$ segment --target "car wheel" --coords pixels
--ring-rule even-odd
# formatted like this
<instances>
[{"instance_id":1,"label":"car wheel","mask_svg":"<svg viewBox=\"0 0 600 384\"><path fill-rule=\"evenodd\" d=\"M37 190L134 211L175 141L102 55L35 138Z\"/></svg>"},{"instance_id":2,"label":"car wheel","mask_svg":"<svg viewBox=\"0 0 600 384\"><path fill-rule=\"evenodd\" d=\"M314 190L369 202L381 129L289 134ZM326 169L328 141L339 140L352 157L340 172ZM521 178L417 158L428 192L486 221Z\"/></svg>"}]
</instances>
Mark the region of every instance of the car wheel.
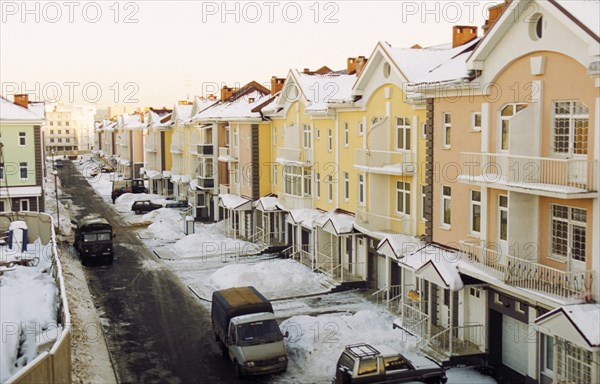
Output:
<instances>
[{"instance_id":1,"label":"car wheel","mask_svg":"<svg viewBox=\"0 0 600 384\"><path fill-rule=\"evenodd\" d=\"M135 213L137 215L141 214L141 211L140 210L136 210Z\"/></svg>"},{"instance_id":2,"label":"car wheel","mask_svg":"<svg viewBox=\"0 0 600 384\"><path fill-rule=\"evenodd\" d=\"M113 263L114 257L113 259L113 255L109 256L108 256L106 261L109 265Z\"/></svg>"},{"instance_id":3,"label":"car wheel","mask_svg":"<svg viewBox=\"0 0 600 384\"><path fill-rule=\"evenodd\" d=\"M89 266L89 261L87 257L83 256L81 256L81 261L82 265L86 267Z\"/></svg>"}]
</instances>

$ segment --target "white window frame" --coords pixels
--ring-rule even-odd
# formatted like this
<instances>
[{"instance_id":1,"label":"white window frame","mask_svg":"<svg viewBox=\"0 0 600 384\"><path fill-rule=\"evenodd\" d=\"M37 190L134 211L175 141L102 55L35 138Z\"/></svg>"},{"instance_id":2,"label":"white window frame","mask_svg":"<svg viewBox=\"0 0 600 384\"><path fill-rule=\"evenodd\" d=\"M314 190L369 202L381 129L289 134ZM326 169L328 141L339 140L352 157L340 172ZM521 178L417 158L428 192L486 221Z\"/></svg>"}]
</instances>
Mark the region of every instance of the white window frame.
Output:
<instances>
[{"instance_id":1,"label":"white window frame","mask_svg":"<svg viewBox=\"0 0 600 384\"><path fill-rule=\"evenodd\" d=\"M21 212L29 212L30 210L30 203L28 199L23 199L19 200L19 207Z\"/></svg>"},{"instance_id":2,"label":"white window frame","mask_svg":"<svg viewBox=\"0 0 600 384\"><path fill-rule=\"evenodd\" d=\"M311 149L312 147L312 126L309 124L303 124L303 148L307 149Z\"/></svg>"},{"instance_id":3,"label":"white window frame","mask_svg":"<svg viewBox=\"0 0 600 384\"><path fill-rule=\"evenodd\" d=\"M423 139L425 139L427 134L427 123L422 123L421 128L421 135Z\"/></svg>"},{"instance_id":4,"label":"white window frame","mask_svg":"<svg viewBox=\"0 0 600 384\"><path fill-rule=\"evenodd\" d=\"M411 214L411 187L410 182L396 181L396 198L395 211L397 215L407 215L407 216ZM402 207L399 206L402 205Z\"/></svg>"},{"instance_id":5,"label":"white window frame","mask_svg":"<svg viewBox=\"0 0 600 384\"><path fill-rule=\"evenodd\" d=\"M5 201L4 200L0 200L0 212L6 212L6 205L7 205Z\"/></svg>"},{"instance_id":6,"label":"white window frame","mask_svg":"<svg viewBox=\"0 0 600 384\"><path fill-rule=\"evenodd\" d=\"M332 129L328 129L328 151L331 152L333 151L333 134Z\"/></svg>"},{"instance_id":7,"label":"white window frame","mask_svg":"<svg viewBox=\"0 0 600 384\"><path fill-rule=\"evenodd\" d=\"M451 206L452 192L452 187L443 185L441 187L441 217L440 215L441 221L441 226L445 228L450 228L452 223L451 214L452 210ZM450 205L449 206L449 222L446 222L445 212L446 210L446 204ZM446 188L449 192L449 194L446 194Z\"/></svg>"},{"instance_id":8,"label":"white window frame","mask_svg":"<svg viewBox=\"0 0 600 384\"><path fill-rule=\"evenodd\" d=\"M328 191L328 201L331 203L333 200L333 179L332 175L330 175L327 177Z\"/></svg>"},{"instance_id":9,"label":"white window frame","mask_svg":"<svg viewBox=\"0 0 600 384\"><path fill-rule=\"evenodd\" d=\"M320 130L318 127L315 131L316 133L316 140L318 140L319 142L320 138Z\"/></svg>"},{"instance_id":10,"label":"white window frame","mask_svg":"<svg viewBox=\"0 0 600 384\"><path fill-rule=\"evenodd\" d=\"M524 103L508 103L503 105L499 112L500 118L500 122L498 128L498 151L503 152L508 152L510 147L510 120L515 116L521 111L526 108L527 108L528 104ZM507 123L506 128L506 138L507 136L506 148L504 148L503 135L505 129L504 126L504 121L508 122ZM512 114L508 115L503 115L505 109L509 107L512 106Z\"/></svg>"},{"instance_id":11,"label":"white window frame","mask_svg":"<svg viewBox=\"0 0 600 384\"><path fill-rule=\"evenodd\" d=\"M317 173L316 175L315 184L316 194L316 198L319 199L321 198L321 186L320 173Z\"/></svg>"},{"instance_id":12,"label":"white window frame","mask_svg":"<svg viewBox=\"0 0 600 384\"><path fill-rule=\"evenodd\" d=\"M443 130L442 135L443 133L443 147L447 149L451 148L452 124L452 114L448 112L444 112L442 116ZM447 118L448 117L450 121L448 123Z\"/></svg>"},{"instance_id":13,"label":"white window frame","mask_svg":"<svg viewBox=\"0 0 600 384\"><path fill-rule=\"evenodd\" d=\"M275 163L272 167L272 171L273 177L272 175L273 181L273 185L277 186L278 178L278 165L276 164Z\"/></svg>"},{"instance_id":14,"label":"white window frame","mask_svg":"<svg viewBox=\"0 0 600 384\"><path fill-rule=\"evenodd\" d=\"M587 229L587 222L578 220L573 217L576 211L580 211L584 213L587 221L588 213L586 209L558 204L551 204L550 225L550 252L551 258L562 261L573 260L577 262L586 263L587 259L585 251L587 246L587 238L589 235ZM556 221L565 224L567 227L567 237L562 239L564 241L566 240L567 254L563 255L555 253L554 246L555 239L557 237L554 230L554 222ZM582 229L584 234L585 234L583 248L583 259L573 259L573 254L572 250L574 245L574 233L576 228ZM567 218L555 216L555 207L566 209L567 214Z\"/></svg>"},{"instance_id":15,"label":"white window frame","mask_svg":"<svg viewBox=\"0 0 600 384\"><path fill-rule=\"evenodd\" d=\"M411 123L410 118L404 117L396 117L396 124L395 128L396 134L396 141L395 145L397 150L404 150L408 151L411 150L411 134L412 136L411 127ZM402 138L402 145L399 144L400 138Z\"/></svg>"},{"instance_id":16,"label":"white window frame","mask_svg":"<svg viewBox=\"0 0 600 384\"><path fill-rule=\"evenodd\" d=\"M273 127L272 136L272 142L273 146L276 146L277 144L277 127Z\"/></svg>"},{"instance_id":17,"label":"white window frame","mask_svg":"<svg viewBox=\"0 0 600 384\"><path fill-rule=\"evenodd\" d=\"M483 123L482 118L482 113L480 112L472 112L471 117L471 131L476 132L480 132L482 128ZM479 117L479 126L475 125L477 124L477 117Z\"/></svg>"},{"instance_id":18,"label":"white window frame","mask_svg":"<svg viewBox=\"0 0 600 384\"><path fill-rule=\"evenodd\" d=\"M588 154L589 140L590 131L594 128L590 127L589 112L589 108L586 104L579 100L565 100L561 101L554 101L552 107L552 153L557 156L566 157L570 157L574 155L580 155L584 156ZM558 118L567 119L569 120L569 131L567 139L567 151L557 151L556 145L557 129L556 123ZM587 121L587 133L585 136L585 145L581 147L584 149L584 153L576 153L575 148L577 147L576 122L579 121ZM558 103L569 103L570 112L567 114L557 114L556 109ZM575 108L582 108L588 112L579 114L573 112Z\"/></svg>"},{"instance_id":19,"label":"white window frame","mask_svg":"<svg viewBox=\"0 0 600 384\"><path fill-rule=\"evenodd\" d=\"M358 204L363 205L365 204L366 197L365 194L365 183L364 176L363 174L359 174L357 183L358 189Z\"/></svg>"},{"instance_id":20,"label":"white window frame","mask_svg":"<svg viewBox=\"0 0 600 384\"><path fill-rule=\"evenodd\" d=\"M364 132L364 125L362 121L360 123L359 121L357 128L358 136L363 136Z\"/></svg>"},{"instance_id":21,"label":"white window frame","mask_svg":"<svg viewBox=\"0 0 600 384\"><path fill-rule=\"evenodd\" d=\"M347 201L349 200L350 196L350 189L349 174L348 172L344 172L344 200Z\"/></svg>"},{"instance_id":22,"label":"white window frame","mask_svg":"<svg viewBox=\"0 0 600 384\"><path fill-rule=\"evenodd\" d=\"M6 181L5 168L4 163L0 163L0 181Z\"/></svg>"},{"instance_id":23,"label":"white window frame","mask_svg":"<svg viewBox=\"0 0 600 384\"><path fill-rule=\"evenodd\" d=\"M19 132L18 135L18 140L19 144L17 144L21 147L25 147L27 144L27 133L25 132Z\"/></svg>"},{"instance_id":24,"label":"white window frame","mask_svg":"<svg viewBox=\"0 0 600 384\"><path fill-rule=\"evenodd\" d=\"M294 165L284 165L283 172L283 189L285 195L297 197L311 197L311 187L312 177L310 169ZM299 186L295 186L297 182Z\"/></svg>"},{"instance_id":25,"label":"white window frame","mask_svg":"<svg viewBox=\"0 0 600 384\"><path fill-rule=\"evenodd\" d=\"M196 201L197 203L197 207L200 208L206 208L206 194L204 193L199 193L198 192Z\"/></svg>"},{"instance_id":26,"label":"white window frame","mask_svg":"<svg viewBox=\"0 0 600 384\"><path fill-rule=\"evenodd\" d=\"M469 213L469 233L473 235L479 236L481 232L481 215L482 211L481 196L481 191L477 190L469 190L469 195L470 201L469 208L470 206ZM479 229L478 231L473 228L475 223L474 218L475 208L479 206ZM478 201L474 199L474 194L479 193L479 199Z\"/></svg>"},{"instance_id":27,"label":"white window frame","mask_svg":"<svg viewBox=\"0 0 600 384\"><path fill-rule=\"evenodd\" d=\"M21 181L25 181L29 179L29 175L28 164L27 162L22 162L20 163L19 164L19 177ZM26 177L24 179L23 176L23 169L25 172Z\"/></svg>"},{"instance_id":28,"label":"white window frame","mask_svg":"<svg viewBox=\"0 0 600 384\"><path fill-rule=\"evenodd\" d=\"M348 124L346 121L344 124L344 147L347 148L349 147L349 129Z\"/></svg>"},{"instance_id":29,"label":"white window frame","mask_svg":"<svg viewBox=\"0 0 600 384\"><path fill-rule=\"evenodd\" d=\"M502 195L498 195L498 226L497 230L498 234L498 241L502 241L504 242L508 241L509 235L508 230L509 232L509 219L510 221L509 214L509 199L508 195L504 195L500 194ZM501 239L502 233L502 212L506 212L506 239ZM504 197L506 200L506 206L502 205L502 200Z\"/></svg>"}]
</instances>

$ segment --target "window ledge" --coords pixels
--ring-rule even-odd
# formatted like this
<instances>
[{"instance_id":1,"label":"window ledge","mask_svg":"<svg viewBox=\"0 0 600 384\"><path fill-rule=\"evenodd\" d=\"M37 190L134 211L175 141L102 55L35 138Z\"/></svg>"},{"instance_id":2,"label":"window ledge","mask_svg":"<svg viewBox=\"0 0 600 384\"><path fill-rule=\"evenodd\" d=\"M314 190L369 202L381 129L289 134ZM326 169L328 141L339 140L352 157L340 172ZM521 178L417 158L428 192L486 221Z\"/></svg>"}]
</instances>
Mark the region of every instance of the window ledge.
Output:
<instances>
[{"instance_id":1,"label":"window ledge","mask_svg":"<svg viewBox=\"0 0 600 384\"><path fill-rule=\"evenodd\" d=\"M559 257L550 255L548 258L550 260L564 264L567 264L568 259L566 258Z\"/></svg>"},{"instance_id":2,"label":"window ledge","mask_svg":"<svg viewBox=\"0 0 600 384\"><path fill-rule=\"evenodd\" d=\"M480 234L468 233L467 233L466 237L472 238L477 240L481 240L481 236Z\"/></svg>"},{"instance_id":3,"label":"window ledge","mask_svg":"<svg viewBox=\"0 0 600 384\"><path fill-rule=\"evenodd\" d=\"M469 129L468 133L469 132L472 133L481 133L481 129Z\"/></svg>"},{"instance_id":4,"label":"window ledge","mask_svg":"<svg viewBox=\"0 0 600 384\"><path fill-rule=\"evenodd\" d=\"M446 231L450 231L451 230L451 226L440 225L439 227L438 225L438 229Z\"/></svg>"},{"instance_id":5,"label":"window ledge","mask_svg":"<svg viewBox=\"0 0 600 384\"><path fill-rule=\"evenodd\" d=\"M450 151L452 149L451 146L444 146L440 149L446 151Z\"/></svg>"}]
</instances>

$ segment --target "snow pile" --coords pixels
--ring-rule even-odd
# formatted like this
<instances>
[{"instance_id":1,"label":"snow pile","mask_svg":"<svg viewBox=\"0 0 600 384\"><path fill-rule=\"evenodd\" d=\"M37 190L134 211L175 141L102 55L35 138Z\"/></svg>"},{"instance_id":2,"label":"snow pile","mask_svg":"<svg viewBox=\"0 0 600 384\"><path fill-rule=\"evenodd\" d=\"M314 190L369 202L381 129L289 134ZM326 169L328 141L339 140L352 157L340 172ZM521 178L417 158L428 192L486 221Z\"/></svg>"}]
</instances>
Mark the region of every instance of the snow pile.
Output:
<instances>
[{"instance_id":1,"label":"snow pile","mask_svg":"<svg viewBox=\"0 0 600 384\"><path fill-rule=\"evenodd\" d=\"M31 267L17 266L14 270L6 271L0 278L0 301L1 305L0 322L2 326L0 330L2 341L0 345L0 382L3 382L33 360L38 354L38 345L50 343L61 333L57 328L57 317L58 291L50 272L51 258L40 257L38 265Z\"/></svg>"},{"instance_id":2,"label":"snow pile","mask_svg":"<svg viewBox=\"0 0 600 384\"><path fill-rule=\"evenodd\" d=\"M224 227L225 222L220 222L216 224L200 226L200 230L197 230L198 233L192 234L185 237L178 241L171 249L174 254L180 258L184 258L202 256L215 256L228 254L239 255L241 256L255 253L258 249L257 245L252 243L227 237L224 231Z\"/></svg>"},{"instance_id":3,"label":"snow pile","mask_svg":"<svg viewBox=\"0 0 600 384\"><path fill-rule=\"evenodd\" d=\"M70 199L66 202L60 201L62 194L62 188L60 178L56 178L52 175L46 177L45 202L45 211L52 216L56 228L57 219L57 208L56 189L55 180L58 180L58 194L59 198L58 205L58 214L60 217L60 221L58 229L58 234L64 236L70 236L72 233L73 224L71 222L71 210Z\"/></svg>"},{"instance_id":4,"label":"snow pile","mask_svg":"<svg viewBox=\"0 0 600 384\"><path fill-rule=\"evenodd\" d=\"M161 208L161 209L150 212L144 215L140 219L140 221L146 223L151 223L145 232L151 235L152 238L165 241L172 242L179 240L184 236L183 231L183 219L180 211L167 208Z\"/></svg>"},{"instance_id":5,"label":"snow pile","mask_svg":"<svg viewBox=\"0 0 600 384\"><path fill-rule=\"evenodd\" d=\"M243 264L234 264L223 267L212 274L208 283L218 290L233 287L253 286L269 299L288 297L318 293L326 290L322 284L326 279L325 275L312 272L308 267L294 261L279 259L259 262L253 265Z\"/></svg>"},{"instance_id":6,"label":"snow pile","mask_svg":"<svg viewBox=\"0 0 600 384\"><path fill-rule=\"evenodd\" d=\"M282 332L289 332L289 337L285 339L286 346L291 363L288 367L288 375L303 381L320 382L325 382L334 377L337 360L346 345L364 342L374 345L385 344L400 352L411 351L415 349L416 339L398 329L392 329L393 316L389 313L370 310L363 310L353 314L343 313L308 316L304 315L291 317L281 323Z\"/></svg>"}]
</instances>

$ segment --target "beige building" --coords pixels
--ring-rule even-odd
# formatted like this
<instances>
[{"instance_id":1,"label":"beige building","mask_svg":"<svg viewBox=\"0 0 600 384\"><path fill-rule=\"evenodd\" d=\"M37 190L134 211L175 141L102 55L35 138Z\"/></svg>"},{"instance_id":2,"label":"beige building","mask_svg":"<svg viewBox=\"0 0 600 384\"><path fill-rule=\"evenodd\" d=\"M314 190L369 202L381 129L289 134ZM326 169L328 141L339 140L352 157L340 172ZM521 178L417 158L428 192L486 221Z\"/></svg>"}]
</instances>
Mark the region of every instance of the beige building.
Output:
<instances>
[{"instance_id":1,"label":"beige building","mask_svg":"<svg viewBox=\"0 0 600 384\"><path fill-rule=\"evenodd\" d=\"M94 123L94 117L96 113L96 107L85 105L65 105L60 103L47 107L46 115L47 123L44 129L44 144L47 154L53 151L57 154L67 154L90 151L93 145Z\"/></svg>"}]
</instances>

